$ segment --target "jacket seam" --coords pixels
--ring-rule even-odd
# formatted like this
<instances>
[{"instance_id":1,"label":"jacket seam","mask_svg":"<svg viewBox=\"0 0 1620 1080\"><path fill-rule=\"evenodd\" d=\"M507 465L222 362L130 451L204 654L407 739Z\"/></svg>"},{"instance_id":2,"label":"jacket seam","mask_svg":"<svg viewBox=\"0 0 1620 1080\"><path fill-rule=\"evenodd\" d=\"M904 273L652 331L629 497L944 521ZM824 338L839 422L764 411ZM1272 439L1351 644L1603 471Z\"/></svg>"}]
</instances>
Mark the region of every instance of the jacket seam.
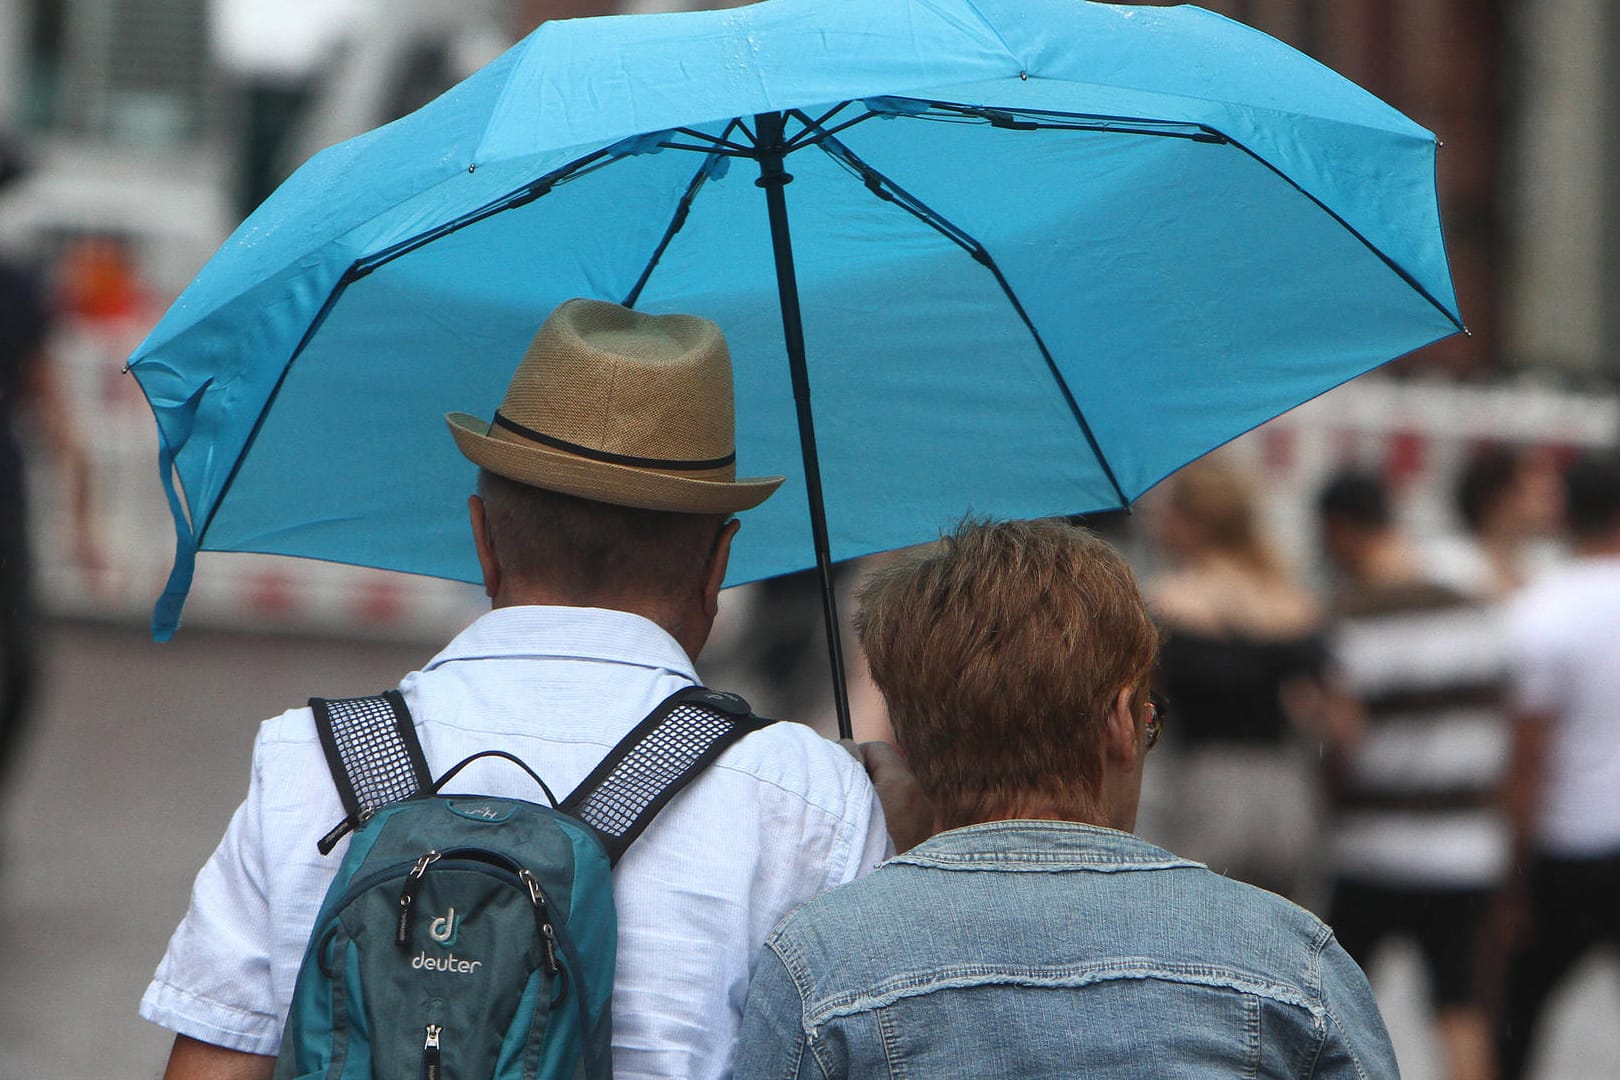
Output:
<instances>
[{"instance_id":1,"label":"jacket seam","mask_svg":"<svg viewBox=\"0 0 1620 1080\"><path fill-rule=\"evenodd\" d=\"M808 1038L801 1031L801 1036L796 1042L795 1051L787 1063L786 1068L780 1075L780 1080L799 1080L803 1071L803 1060L808 1044ZM801 995L801 1018L803 1003Z\"/></svg>"},{"instance_id":2,"label":"jacket seam","mask_svg":"<svg viewBox=\"0 0 1620 1080\"><path fill-rule=\"evenodd\" d=\"M884 1052L885 1062L890 1080L903 1080L906 1074L905 1060L899 1049L899 1037L894 1025L892 1016L886 1009L877 1009L874 1014L877 1023Z\"/></svg>"},{"instance_id":3,"label":"jacket seam","mask_svg":"<svg viewBox=\"0 0 1620 1080\"><path fill-rule=\"evenodd\" d=\"M1360 1056L1355 1047L1348 1037L1345 1027L1331 1008L1324 1008L1323 1013L1324 1033L1322 1043L1324 1049L1330 1031L1337 1031L1344 1043L1346 1055L1355 1071L1355 1076L1361 1080L1368 1080L1368 1075L1362 1064Z\"/></svg>"},{"instance_id":4,"label":"jacket seam","mask_svg":"<svg viewBox=\"0 0 1620 1080\"><path fill-rule=\"evenodd\" d=\"M1185 869L1207 869L1203 864L1177 859L1140 860L1103 858L1089 859L1072 855L1057 857L1030 857L1002 854L998 855L954 856L948 860L913 856L909 854L895 856L890 862L928 869L971 872L982 871L1059 873L1066 872L1092 872L1109 873Z\"/></svg>"},{"instance_id":5,"label":"jacket seam","mask_svg":"<svg viewBox=\"0 0 1620 1080\"><path fill-rule=\"evenodd\" d=\"M765 947L772 952L783 965L799 1002L799 1048L793 1062L792 1072L785 1074L786 1080L794 1080L801 1074L804 1055L809 1053L823 1076L828 1071L815 1046L815 1031L811 1022L807 991L808 967L802 955L792 941L779 932L766 939Z\"/></svg>"},{"instance_id":6,"label":"jacket seam","mask_svg":"<svg viewBox=\"0 0 1620 1080\"><path fill-rule=\"evenodd\" d=\"M795 944L788 938L779 933L766 940L766 945L779 959L788 975L801 1004L800 1023L801 1031L808 1037L812 1030L807 994L809 977L808 965Z\"/></svg>"},{"instance_id":7,"label":"jacket seam","mask_svg":"<svg viewBox=\"0 0 1620 1080\"><path fill-rule=\"evenodd\" d=\"M1325 924L1320 924L1307 959L1306 972L1306 988L1315 1000L1321 1004L1320 1012L1313 1011L1313 1028L1316 1033L1316 1045L1314 1051L1309 1057L1305 1077L1314 1077L1326 1048L1329 1035L1329 1018L1322 987L1321 958L1327 944L1332 938L1332 930Z\"/></svg>"},{"instance_id":8,"label":"jacket seam","mask_svg":"<svg viewBox=\"0 0 1620 1080\"><path fill-rule=\"evenodd\" d=\"M1313 946L1309 954L1309 961L1307 971L1307 987L1314 997L1325 1004L1325 996L1323 988L1322 957L1327 945L1334 940L1333 930L1325 924L1319 924Z\"/></svg>"},{"instance_id":9,"label":"jacket seam","mask_svg":"<svg viewBox=\"0 0 1620 1080\"><path fill-rule=\"evenodd\" d=\"M1056 987L1079 987L1129 979L1155 980L1231 990L1305 1010L1319 1020L1323 1009L1297 990L1225 968L1200 966L1177 967L1144 961L1097 966L1085 969L1000 965L960 965L886 981L869 991L844 993L819 1001L807 1009L806 1020L812 1029L832 1019L877 1010L906 999L946 989L959 989L989 985L1014 985Z\"/></svg>"},{"instance_id":10,"label":"jacket seam","mask_svg":"<svg viewBox=\"0 0 1620 1080\"><path fill-rule=\"evenodd\" d=\"M1264 1009L1261 998L1254 994L1246 994L1245 1003L1248 1014L1248 1029L1247 1064L1244 1071L1245 1080L1258 1080L1263 1051L1263 1029Z\"/></svg>"}]
</instances>

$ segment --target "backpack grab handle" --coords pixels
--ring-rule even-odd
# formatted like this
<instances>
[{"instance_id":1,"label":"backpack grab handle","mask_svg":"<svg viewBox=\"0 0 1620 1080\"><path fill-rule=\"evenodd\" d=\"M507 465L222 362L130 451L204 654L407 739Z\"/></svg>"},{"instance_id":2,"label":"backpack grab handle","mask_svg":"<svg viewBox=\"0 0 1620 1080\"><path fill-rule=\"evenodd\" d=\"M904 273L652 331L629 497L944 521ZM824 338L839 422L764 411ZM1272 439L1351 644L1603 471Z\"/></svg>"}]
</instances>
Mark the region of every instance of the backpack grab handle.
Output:
<instances>
[{"instance_id":1,"label":"backpack grab handle","mask_svg":"<svg viewBox=\"0 0 1620 1080\"><path fill-rule=\"evenodd\" d=\"M558 809L559 805L552 791L542 778L520 758L504 750L487 750L470 755L450 768L429 786L423 793L437 795L450 780L464 768L477 760L488 757L502 758L515 764L525 772L543 791L552 809Z\"/></svg>"}]
</instances>

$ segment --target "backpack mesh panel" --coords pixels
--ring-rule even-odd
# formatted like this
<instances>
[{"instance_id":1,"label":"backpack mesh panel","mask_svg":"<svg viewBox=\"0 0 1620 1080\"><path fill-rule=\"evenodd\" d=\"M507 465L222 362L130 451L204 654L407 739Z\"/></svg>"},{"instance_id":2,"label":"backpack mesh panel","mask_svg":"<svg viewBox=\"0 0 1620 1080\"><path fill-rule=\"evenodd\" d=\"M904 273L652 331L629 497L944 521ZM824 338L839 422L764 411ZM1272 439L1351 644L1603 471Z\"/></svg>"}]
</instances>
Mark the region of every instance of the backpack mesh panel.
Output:
<instances>
[{"instance_id":1,"label":"backpack mesh panel","mask_svg":"<svg viewBox=\"0 0 1620 1080\"><path fill-rule=\"evenodd\" d=\"M406 799L418 791L418 783L407 748L397 733L395 715L387 700L379 696L327 702L333 737L345 761L351 763L350 775L361 810L370 811L390 803Z\"/></svg>"},{"instance_id":2,"label":"backpack mesh panel","mask_svg":"<svg viewBox=\"0 0 1620 1080\"><path fill-rule=\"evenodd\" d=\"M614 840L624 836L649 805L708 750L712 742L732 726L732 719L697 705L679 704L656 729L634 747L574 810L581 819Z\"/></svg>"}]
</instances>

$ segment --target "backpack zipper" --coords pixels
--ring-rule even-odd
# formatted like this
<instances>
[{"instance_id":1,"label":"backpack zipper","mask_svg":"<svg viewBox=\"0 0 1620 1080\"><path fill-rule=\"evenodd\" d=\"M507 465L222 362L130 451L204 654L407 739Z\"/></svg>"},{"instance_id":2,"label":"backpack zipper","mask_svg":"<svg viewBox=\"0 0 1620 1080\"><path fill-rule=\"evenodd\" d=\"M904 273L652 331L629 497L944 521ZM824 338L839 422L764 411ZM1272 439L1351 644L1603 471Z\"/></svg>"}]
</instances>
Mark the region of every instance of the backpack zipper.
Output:
<instances>
[{"instance_id":1,"label":"backpack zipper","mask_svg":"<svg viewBox=\"0 0 1620 1080\"><path fill-rule=\"evenodd\" d=\"M406 877L399 899L399 919L396 931L396 943L402 950L409 951L410 939L410 916L416 893L428 867L442 857L437 850L430 850L418 858Z\"/></svg>"},{"instance_id":2,"label":"backpack zipper","mask_svg":"<svg viewBox=\"0 0 1620 1080\"><path fill-rule=\"evenodd\" d=\"M549 918L549 909L542 890L537 879L529 869L523 868L518 871L518 878L527 886L535 911L538 929L544 949L545 964L548 974L555 976L559 970L557 955L558 944L555 930Z\"/></svg>"},{"instance_id":3,"label":"backpack zipper","mask_svg":"<svg viewBox=\"0 0 1620 1080\"><path fill-rule=\"evenodd\" d=\"M423 1080L441 1080L441 1059L440 1038L443 1029L441 1025L429 1023L426 1027L426 1037L423 1054Z\"/></svg>"},{"instance_id":4,"label":"backpack zipper","mask_svg":"<svg viewBox=\"0 0 1620 1080\"><path fill-rule=\"evenodd\" d=\"M396 930L396 944L402 951L409 952L411 947L411 912L418 889L429 867L442 859L478 862L511 873L527 890L535 910L536 922L543 948L545 969L549 975L556 976L560 970L557 935L549 915L549 907L538 880L531 871L505 856L479 848L455 848L440 852L432 849L420 856L405 877L399 900L399 920Z\"/></svg>"}]
</instances>

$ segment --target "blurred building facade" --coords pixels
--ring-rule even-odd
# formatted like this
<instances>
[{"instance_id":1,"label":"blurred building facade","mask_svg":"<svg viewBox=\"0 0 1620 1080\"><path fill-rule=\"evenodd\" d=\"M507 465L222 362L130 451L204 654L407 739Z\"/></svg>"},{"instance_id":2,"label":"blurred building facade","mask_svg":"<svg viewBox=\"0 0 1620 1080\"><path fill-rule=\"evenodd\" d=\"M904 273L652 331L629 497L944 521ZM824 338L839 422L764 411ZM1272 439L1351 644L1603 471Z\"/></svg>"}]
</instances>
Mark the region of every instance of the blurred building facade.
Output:
<instances>
[{"instance_id":1,"label":"blurred building facade","mask_svg":"<svg viewBox=\"0 0 1620 1080\"><path fill-rule=\"evenodd\" d=\"M1620 8L1603 0L1206 0L1206 6L1266 30L1322 61L1428 126L1443 141L1438 178L1452 268L1463 314L1473 335L1445 341L1395 366L1396 373L1444 375L1476 381L1527 375L1580 387L1612 389L1620 379L1620 309L1606 300L1620 285L1620 157L1598 133L1620 106L1620 74L1609 61L1620 44Z\"/></svg>"}]
</instances>

